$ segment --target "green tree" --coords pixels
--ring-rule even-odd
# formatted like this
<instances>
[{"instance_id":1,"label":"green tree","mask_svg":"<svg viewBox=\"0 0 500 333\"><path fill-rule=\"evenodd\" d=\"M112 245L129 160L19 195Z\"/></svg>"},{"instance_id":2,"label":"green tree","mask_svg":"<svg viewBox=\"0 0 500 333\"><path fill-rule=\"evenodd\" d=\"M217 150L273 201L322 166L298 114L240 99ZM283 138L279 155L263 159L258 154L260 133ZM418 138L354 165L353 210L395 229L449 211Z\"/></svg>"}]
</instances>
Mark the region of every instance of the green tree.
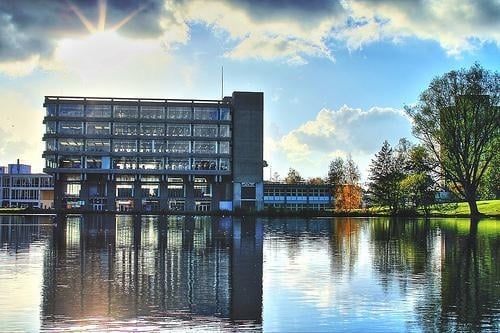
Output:
<instances>
[{"instance_id":1,"label":"green tree","mask_svg":"<svg viewBox=\"0 0 500 333\"><path fill-rule=\"evenodd\" d=\"M500 149L500 76L498 72L492 72L484 69L478 64L474 64L471 68L448 72L442 76L434 78L427 89L420 95L419 102L414 106L406 108L407 113L413 120L413 133L419 139L435 161L439 164L441 176L451 183L458 194L468 202L472 216L479 216L476 200L479 185L492 159Z\"/></svg>"},{"instance_id":2,"label":"green tree","mask_svg":"<svg viewBox=\"0 0 500 333\"><path fill-rule=\"evenodd\" d=\"M346 183L346 175L344 161L341 157L338 157L333 160L330 163L327 179L329 184L335 187L337 185Z\"/></svg>"},{"instance_id":3,"label":"green tree","mask_svg":"<svg viewBox=\"0 0 500 333\"><path fill-rule=\"evenodd\" d=\"M387 206L392 214L396 214L399 210L401 197L400 181L404 178L404 174L399 169L398 161L396 155L388 142L384 141L381 149L372 160L369 169L369 173L368 194L371 202L377 205Z\"/></svg>"},{"instance_id":4,"label":"green tree","mask_svg":"<svg viewBox=\"0 0 500 333\"><path fill-rule=\"evenodd\" d=\"M303 181L303 179L298 171L290 167L287 175L284 180L286 184L295 184L299 183Z\"/></svg>"}]
</instances>

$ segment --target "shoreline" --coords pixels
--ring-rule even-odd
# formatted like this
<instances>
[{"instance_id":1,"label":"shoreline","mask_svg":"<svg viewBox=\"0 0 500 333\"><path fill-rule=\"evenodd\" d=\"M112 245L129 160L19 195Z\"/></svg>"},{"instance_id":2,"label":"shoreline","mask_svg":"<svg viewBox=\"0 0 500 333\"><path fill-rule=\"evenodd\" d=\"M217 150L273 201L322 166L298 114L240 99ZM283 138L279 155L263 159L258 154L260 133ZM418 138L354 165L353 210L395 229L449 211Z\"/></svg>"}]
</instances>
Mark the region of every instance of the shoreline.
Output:
<instances>
[{"instance_id":1,"label":"shoreline","mask_svg":"<svg viewBox=\"0 0 500 333\"><path fill-rule=\"evenodd\" d=\"M111 215L134 215L185 216L241 217L254 217L277 218L295 217L312 218L321 217L325 218L346 217L353 217L357 218L368 217L408 218L471 218L470 214L448 214L444 213L418 214L399 214L393 215L385 213L365 211L347 212L313 211L272 211L266 210L258 212L252 211L215 211L207 212L185 211L180 212L178 211L158 210L152 211L94 211L74 209L64 209L60 210L48 209L0 209L0 216L5 215L75 215L88 214ZM482 214L479 218L500 218L500 214Z\"/></svg>"}]
</instances>

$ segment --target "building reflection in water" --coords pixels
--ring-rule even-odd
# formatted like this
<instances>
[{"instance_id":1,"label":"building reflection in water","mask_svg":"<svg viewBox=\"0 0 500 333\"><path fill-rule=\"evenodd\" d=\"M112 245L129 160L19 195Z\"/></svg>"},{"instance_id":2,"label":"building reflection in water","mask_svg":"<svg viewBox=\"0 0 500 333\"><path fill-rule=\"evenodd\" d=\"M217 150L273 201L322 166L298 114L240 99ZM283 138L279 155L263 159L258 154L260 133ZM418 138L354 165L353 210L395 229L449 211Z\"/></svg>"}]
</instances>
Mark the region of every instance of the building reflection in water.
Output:
<instances>
[{"instance_id":1,"label":"building reflection in water","mask_svg":"<svg viewBox=\"0 0 500 333\"><path fill-rule=\"evenodd\" d=\"M242 325L249 324L259 328L262 318L262 246L263 230L261 221L223 218L172 216L86 215L78 216L58 217L51 249L47 253L44 267L44 284L42 317L45 326L49 327L62 319L75 320L91 320L95 318L105 318L109 321L142 318L146 321L162 322L168 326L168 318L176 320L188 320L192 325L197 317L206 320L221 320Z\"/></svg>"}]
</instances>

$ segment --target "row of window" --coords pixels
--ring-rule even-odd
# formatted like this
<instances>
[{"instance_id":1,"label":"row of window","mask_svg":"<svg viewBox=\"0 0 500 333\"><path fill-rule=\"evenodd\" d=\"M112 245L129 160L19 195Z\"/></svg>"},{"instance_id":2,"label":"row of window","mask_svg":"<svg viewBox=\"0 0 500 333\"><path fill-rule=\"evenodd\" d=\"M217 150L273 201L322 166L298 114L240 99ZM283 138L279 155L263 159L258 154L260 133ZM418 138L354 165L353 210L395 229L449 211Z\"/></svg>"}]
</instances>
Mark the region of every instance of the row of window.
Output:
<instances>
[{"instance_id":1,"label":"row of window","mask_svg":"<svg viewBox=\"0 0 500 333\"><path fill-rule=\"evenodd\" d=\"M59 156L56 160L56 156L46 156L46 168L68 168L79 169L83 168L92 169L108 169L131 170L139 169L146 170L172 170L177 171L200 170L211 170L230 171L230 162L228 158L173 158L151 157L143 157L139 158L131 157L111 158L108 156L89 156L85 157L75 156Z\"/></svg>"},{"instance_id":2,"label":"row of window","mask_svg":"<svg viewBox=\"0 0 500 333\"><path fill-rule=\"evenodd\" d=\"M231 137L230 125L184 124L168 124L144 123L114 123L112 127L110 122L84 122L62 121L59 122L51 121L46 122L46 134L52 134L75 135L106 135L129 136L167 136L174 137L179 136L183 137L185 136L208 137L212 138L219 137Z\"/></svg>"},{"instance_id":3,"label":"row of window","mask_svg":"<svg viewBox=\"0 0 500 333\"><path fill-rule=\"evenodd\" d=\"M329 204L272 204L264 203L264 207L266 208L283 209L295 211L306 210L323 210L330 209L333 207Z\"/></svg>"},{"instance_id":4,"label":"row of window","mask_svg":"<svg viewBox=\"0 0 500 333\"><path fill-rule=\"evenodd\" d=\"M113 105L90 104L85 106L82 104L47 104L46 111L47 116L72 117L105 118L146 119L156 119L160 120L165 119L224 120L231 120L231 113L229 107L208 107L172 106L168 107L156 106L141 106L141 107L130 105Z\"/></svg>"},{"instance_id":5,"label":"row of window","mask_svg":"<svg viewBox=\"0 0 500 333\"><path fill-rule=\"evenodd\" d=\"M50 138L46 140L46 151L52 151L69 152L73 153L82 152L88 152L92 153L99 152L107 153L111 152L118 153L182 153L207 154L230 154L230 145L229 141L183 141L141 140L113 140L111 145L110 140L98 139L89 139L85 140L81 139L65 138L56 139Z\"/></svg>"},{"instance_id":6,"label":"row of window","mask_svg":"<svg viewBox=\"0 0 500 333\"><path fill-rule=\"evenodd\" d=\"M38 177L40 176L30 177L24 177L11 176L9 177L2 177L2 186L7 187L53 187L53 178L48 176Z\"/></svg>"},{"instance_id":7,"label":"row of window","mask_svg":"<svg viewBox=\"0 0 500 333\"><path fill-rule=\"evenodd\" d=\"M11 200L38 200L39 198L39 191L34 189L14 189L12 190L11 191Z\"/></svg>"},{"instance_id":8,"label":"row of window","mask_svg":"<svg viewBox=\"0 0 500 333\"><path fill-rule=\"evenodd\" d=\"M129 198L135 196L135 191L138 190L141 192L141 198L160 198L160 188L159 184L141 184L137 190L133 184L120 183L116 185L115 195L119 198ZM208 183L200 183L202 182L193 184L194 198L212 198L212 185ZM170 198L182 198L186 197L186 187L182 184L169 184L167 186L167 196ZM67 183L64 188L64 196L79 197L81 194L81 183ZM33 199L26 197L22 197L13 199Z\"/></svg>"},{"instance_id":9,"label":"row of window","mask_svg":"<svg viewBox=\"0 0 500 333\"><path fill-rule=\"evenodd\" d=\"M328 189L317 189L311 188L313 189L299 188L289 188L283 189L279 188L264 188L264 196L275 197L282 197L284 196L289 197L316 196L327 197L331 196L331 191Z\"/></svg>"}]
</instances>

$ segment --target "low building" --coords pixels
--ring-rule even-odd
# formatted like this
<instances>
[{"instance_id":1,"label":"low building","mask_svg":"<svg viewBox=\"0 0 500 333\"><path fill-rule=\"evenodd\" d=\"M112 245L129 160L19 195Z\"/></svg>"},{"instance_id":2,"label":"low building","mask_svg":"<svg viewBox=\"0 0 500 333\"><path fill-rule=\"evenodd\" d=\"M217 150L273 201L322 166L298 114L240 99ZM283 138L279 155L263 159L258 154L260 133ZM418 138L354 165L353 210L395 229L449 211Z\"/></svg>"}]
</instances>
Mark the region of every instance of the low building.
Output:
<instances>
[{"instance_id":1,"label":"low building","mask_svg":"<svg viewBox=\"0 0 500 333\"><path fill-rule=\"evenodd\" d=\"M264 207L267 209L283 209L295 211L302 210L319 210L332 209L334 206L334 199L330 185L314 185L302 183L296 184L290 184L266 182L264 185Z\"/></svg>"},{"instance_id":2,"label":"low building","mask_svg":"<svg viewBox=\"0 0 500 333\"><path fill-rule=\"evenodd\" d=\"M2 207L31 208L52 208L54 204L53 177L43 173L31 173L31 165L18 164L9 164L8 169L9 173L0 173L0 202ZM1 166L0 170L6 168Z\"/></svg>"}]
</instances>

